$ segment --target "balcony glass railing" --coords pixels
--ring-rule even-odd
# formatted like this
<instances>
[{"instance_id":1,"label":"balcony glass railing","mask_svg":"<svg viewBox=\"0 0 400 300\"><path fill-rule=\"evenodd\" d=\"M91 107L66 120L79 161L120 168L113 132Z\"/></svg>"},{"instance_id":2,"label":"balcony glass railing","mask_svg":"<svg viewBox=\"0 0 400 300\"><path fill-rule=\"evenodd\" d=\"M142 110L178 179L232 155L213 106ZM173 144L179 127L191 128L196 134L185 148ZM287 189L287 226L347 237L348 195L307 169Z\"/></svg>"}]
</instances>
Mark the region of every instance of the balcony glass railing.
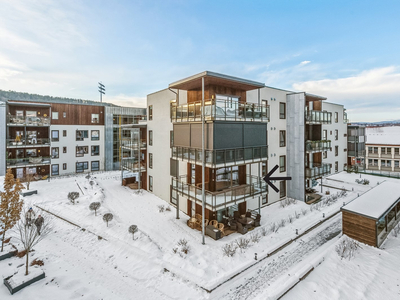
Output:
<instances>
[{"instance_id":1,"label":"balcony glass railing","mask_svg":"<svg viewBox=\"0 0 400 300\"><path fill-rule=\"evenodd\" d=\"M34 165L43 165L50 164L51 162L51 158L49 157L44 157L39 156L39 157L20 158L14 159L7 159L6 162L8 167L20 167Z\"/></svg>"},{"instance_id":2,"label":"balcony glass railing","mask_svg":"<svg viewBox=\"0 0 400 300\"><path fill-rule=\"evenodd\" d=\"M138 148L138 141L136 140L127 139L123 139L121 140L120 141L120 146L123 147L131 149L135 149L134 150ZM146 148L146 140L144 139L142 139L140 145L141 149Z\"/></svg>"},{"instance_id":3,"label":"balcony glass railing","mask_svg":"<svg viewBox=\"0 0 400 300\"><path fill-rule=\"evenodd\" d=\"M122 158L121 163L121 167L126 170L133 171L131 172L136 172L140 170L141 172L145 172L146 170L146 163L143 161L141 161L140 165L140 169L139 166L138 159L134 158L126 157L128 158Z\"/></svg>"},{"instance_id":4,"label":"balcony glass railing","mask_svg":"<svg viewBox=\"0 0 400 300\"><path fill-rule=\"evenodd\" d=\"M27 126L50 126L50 118L48 117L27 117L12 115L8 115L7 118L7 123L8 125Z\"/></svg>"},{"instance_id":5,"label":"balcony glass railing","mask_svg":"<svg viewBox=\"0 0 400 300\"><path fill-rule=\"evenodd\" d=\"M232 149L210 150L205 150L205 163L210 166L213 166L221 164L241 164L251 162L267 160L268 156L268 146L261 146L257 147L237 148ZM177 159L185 160L192 163L198 164L202 163L202 153L201 149L195 148L176 147L172 147L172 158Z\"/></svg>"},{"instance_id":6,"label":"balcony glass railing","mask_svg":"<svg viewBox=\"0 0 400 300\"><path fill-rule=\"evenodd\" d=\"M231 206L244 201L248 198L268 193L267 183L260 177L246 175L246 184L232 187L216 192L205 191L205 200L207 208L215 211L221 208ZM172 178L172 190L175 191L181 195L195 201L197 204L202 205L202 189L192 184L187 183L187 176L185 175L178 178Z\"/></svg>"},{"instance_id":7,"label":"balcony glass railing","mask_svg":"<svg viewBox=\"0 0 400 300\"><path fill-rule=\"evenodd\" d=\"M332 113L330 112L324 111L306 110L305 115L307 125L308 124L331 124L332 122Z\"/></svg>"},{"instance_id":8,"label":"balcony glass railing","mask_svg":"<svg viewBox=\"0 0 400 300\"><path fill-rule=\"evenodd\" d=\"M205 107L204 112L206 120L218 120L241 121L254 121L269 122L269 106L253 104L251 103L240 103L235 101L219 100L212 99L210 100L205 100ZM171 104L171 118L172 122L178 122L201 121L201 108L202 104L201 101L176 106Z\"/></svg>"},{"instance_id":9,"label":"balcony glass railing","mask_svg":"<svg viewBox=\"0 0 400 300\"><path fill-rule=\"evenodd\" d=\"M34 138L20 139L18 142L15 138L13 139L7 139L7 146L15 147L22 146L26 147L27 146L31 147L44 146L49 146L50 144L50 139L46 138Z\"/></svg>"},{"instance_id":10,"label":"balcony glass railing","mask_svg":"<svg viewBox=\"0 0 400 300\"><path fill-rule=\"evenodd\" d=\"M330 164L320 163L314 163L307 166L306 167L306 178L310 179L315 178L321 177L326 175L330 174L331 170L331 166Z\"/></svg>"},{"instance_id":11,"label":"balcony glass railing","mask_svg":"<svg viewBox=\"0 0 400 300\"><path fill-rule=\"evenodd\" d=\"M306 151L310 152L317 151L325 151L330 149L331 147L331 141L329 140L323 140L319 141L306 141Z\"/></svg>"}]
</instances>

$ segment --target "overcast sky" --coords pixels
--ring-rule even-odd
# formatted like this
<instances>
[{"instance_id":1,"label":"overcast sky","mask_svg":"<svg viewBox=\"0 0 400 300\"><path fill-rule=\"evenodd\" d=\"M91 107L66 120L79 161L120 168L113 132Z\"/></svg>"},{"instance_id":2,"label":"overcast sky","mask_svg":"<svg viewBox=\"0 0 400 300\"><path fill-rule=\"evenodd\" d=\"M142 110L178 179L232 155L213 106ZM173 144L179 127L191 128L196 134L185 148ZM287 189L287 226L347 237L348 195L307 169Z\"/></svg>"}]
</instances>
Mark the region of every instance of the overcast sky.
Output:
<instances>
[{"instance_id":1,"label":"overcast sky","mask_svg":"<svg viewBox=\"0 0 400 300\"><path fill-rule=\"evenodd\" d=\"M101 80L106 87L105 101L123 105L144 107L147 94L166 88L170 82L207 70L262 82L269 86L297 91L303 91L328 97L328 101L346 105L350 121L374 121L400 119L400 1L277 1L233 1L148 0L140 1L84 1L40 0L36 1L0 0L0 89L94 100L98 99L97 82Z\"/></svg>"}]
</instances>

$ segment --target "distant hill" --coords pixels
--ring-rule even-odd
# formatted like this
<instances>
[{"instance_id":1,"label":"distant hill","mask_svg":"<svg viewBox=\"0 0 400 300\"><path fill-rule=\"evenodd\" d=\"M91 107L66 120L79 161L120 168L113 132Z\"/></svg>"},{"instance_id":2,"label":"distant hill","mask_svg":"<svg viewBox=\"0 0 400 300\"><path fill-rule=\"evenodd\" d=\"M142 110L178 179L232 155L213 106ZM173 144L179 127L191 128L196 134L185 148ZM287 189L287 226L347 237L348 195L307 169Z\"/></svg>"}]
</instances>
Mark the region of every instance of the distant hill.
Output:
<instances>
[{"instance_id":1,"label":"distant hill","mask_svg":"<svg viewBox=\"0 0 400 300\"><path fill-rule=\"evenodd\" d=\"M85 104L90 104L108 106L118 106L113 104L103 102L101 103L98 101L78 99L61 97L55 97L46 95L42 95L26 93L13 91L8 91L0 90L0 101L13 100L38 101L36 102L55 102L62 103Z\"/></svg>"},{"instance_id":2,"label":"distant hill","mask_svg":"<svg viewBox=\"0 0 400 300\"><path fill-rule=\"evenodd\" d=\"M387 121L369 122L351 122L352 125L356 125L373 126L399 126L400 124L400 120L390 120L392 121Z\"/></svg>"}]
</instances>

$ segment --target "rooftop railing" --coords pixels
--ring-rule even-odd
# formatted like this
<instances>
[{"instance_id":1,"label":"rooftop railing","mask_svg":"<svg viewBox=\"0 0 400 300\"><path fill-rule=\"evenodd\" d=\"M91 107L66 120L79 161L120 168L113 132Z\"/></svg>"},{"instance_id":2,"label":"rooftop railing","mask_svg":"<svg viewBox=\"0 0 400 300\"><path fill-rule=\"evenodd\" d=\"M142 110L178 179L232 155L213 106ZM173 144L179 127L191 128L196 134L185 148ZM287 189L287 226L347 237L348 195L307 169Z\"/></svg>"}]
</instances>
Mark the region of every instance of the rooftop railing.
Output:
<instances>
[{"instance_id":1,"label":"rooftop railing","mask_svg":"<svg viewBox=\"0 0 400 300\"><path fill-rule=\"evenodd\" d=\"M235 186L216 192L205 191L205 200L207 208L213 211L224 208L246 201L246 199L265 194L267 194L268 190L266 182L260 177L246 175L246 184ZM202 189L192 184L187 183L187 176L185 175L178 178L172 178L172 190L185 197L196 202L197 204L202 205Z\"/></svg>"},{"instance_id":2,"label":"rooftop railing","mask_svg":"<svg viewBox=\"0 0 400 300\"><path fill-rule=\"evenodd\" d=\"M22 167L27 166L42 165L46 165L51 163L51 158L49 157L44 157L38 156L40 157L30 157L24 158L8 159L6 160L7 166L8 167Z\"/></svg>"},{"instance_id":3,"label":"rooftop railing","mask_svg":"<svg viewBox=\"0 0 400 300\"><path fill-rule=\"evenodd\" d=\"M234 101L212 99L210 100L205 100L205 105L204 112L206 120L215 120L238 121L250 121L269 122L269 106L253 104L251 103L241 103ZM201 121L201 113L202 101L190 103L177 106L171 104L171 122L180 122Z\"/></svg>"},{"instance_id":4,"label":"rooftop railing","mask_svg":"<svg viewBox=\"0 0 400 300\"><path fill-rule=\"evenodd\" d=\"M306 178L310 179L317 178L330 174L331 170L331 166L330 164L322 163L314 163L307 166L306 167Z\"/></svg>"},{"instance_id":5,"label":"rooftop railing","mask_svg":"<svg viewBox=\"0 0 400 300\"><path fill-rule=\"evenodd\" d=\"M310 110L306 110L305 115L307 125L308 124L331 124L332 122L332 114L331 112L323 111Z\"/></svg>"},{"instance_id":6,"label":"rooftop railing","mask_svg":"<svg viewBox=\"0 0 400 300\"><path fill-rule=\"evenodd\" d=\"M322 140L320 141L306 141L306 145L305 143L307 153L308 152L312 152L325 151L330 149L331 147L331 141L329 140Z\"/></svg>"},{"instance_id":7,"label":"rooftop railing","mask_svg":"<svg viewBox=\"0 0 400 300\"><path fill-rule=\"evenodd\" d=\"M214 167L218 165L232 165L264 161L268 159L268 146L257 146L259 147L236 148L232 149L210 150L205 150L205 162L208 167ZM202 163L202 153L201 149L196 148L176 147L172 147L172 158L179 159L187 161L191 163L200 164Z\"/></svg>"},{"instance_id":8,"label":"rooftop railing","mask_svg":"<svg viewBox=\"0 0 400 300\"><path fill-rule=\"evenodd\" d=\"M28 117L12 115L8 115L7 118L7 125L12 126L50 126L50 118L48 117Z\"/></svg>"}]
</instances>

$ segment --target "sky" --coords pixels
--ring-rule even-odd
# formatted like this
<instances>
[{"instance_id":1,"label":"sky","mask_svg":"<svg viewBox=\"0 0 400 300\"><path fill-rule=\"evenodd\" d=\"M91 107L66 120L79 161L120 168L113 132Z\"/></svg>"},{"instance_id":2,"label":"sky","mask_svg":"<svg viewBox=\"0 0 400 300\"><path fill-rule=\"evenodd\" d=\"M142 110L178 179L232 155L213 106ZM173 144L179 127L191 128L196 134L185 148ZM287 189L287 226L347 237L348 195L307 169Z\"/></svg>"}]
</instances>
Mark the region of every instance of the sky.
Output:
<instances>
[{"instance_id":1,"label":"sky","mask_svg":"<svg viewBox=\"0 0 400 300\"><path fill-rule=\"evenodd\" d=\"M64 97L99 100L97 86L100 80L107 88L102 101L128 106L145 107L147 94L167 88L169 83L208 70L264 83L269 86L296 91L303 91L324 96L331 102L343 104L347 110L350 121L400 120L400 1L309 1L252 1L220 0L216 1L176 0L113 1L71 0L0 0L0 89Z\"/></svg>"}]
</instances>

